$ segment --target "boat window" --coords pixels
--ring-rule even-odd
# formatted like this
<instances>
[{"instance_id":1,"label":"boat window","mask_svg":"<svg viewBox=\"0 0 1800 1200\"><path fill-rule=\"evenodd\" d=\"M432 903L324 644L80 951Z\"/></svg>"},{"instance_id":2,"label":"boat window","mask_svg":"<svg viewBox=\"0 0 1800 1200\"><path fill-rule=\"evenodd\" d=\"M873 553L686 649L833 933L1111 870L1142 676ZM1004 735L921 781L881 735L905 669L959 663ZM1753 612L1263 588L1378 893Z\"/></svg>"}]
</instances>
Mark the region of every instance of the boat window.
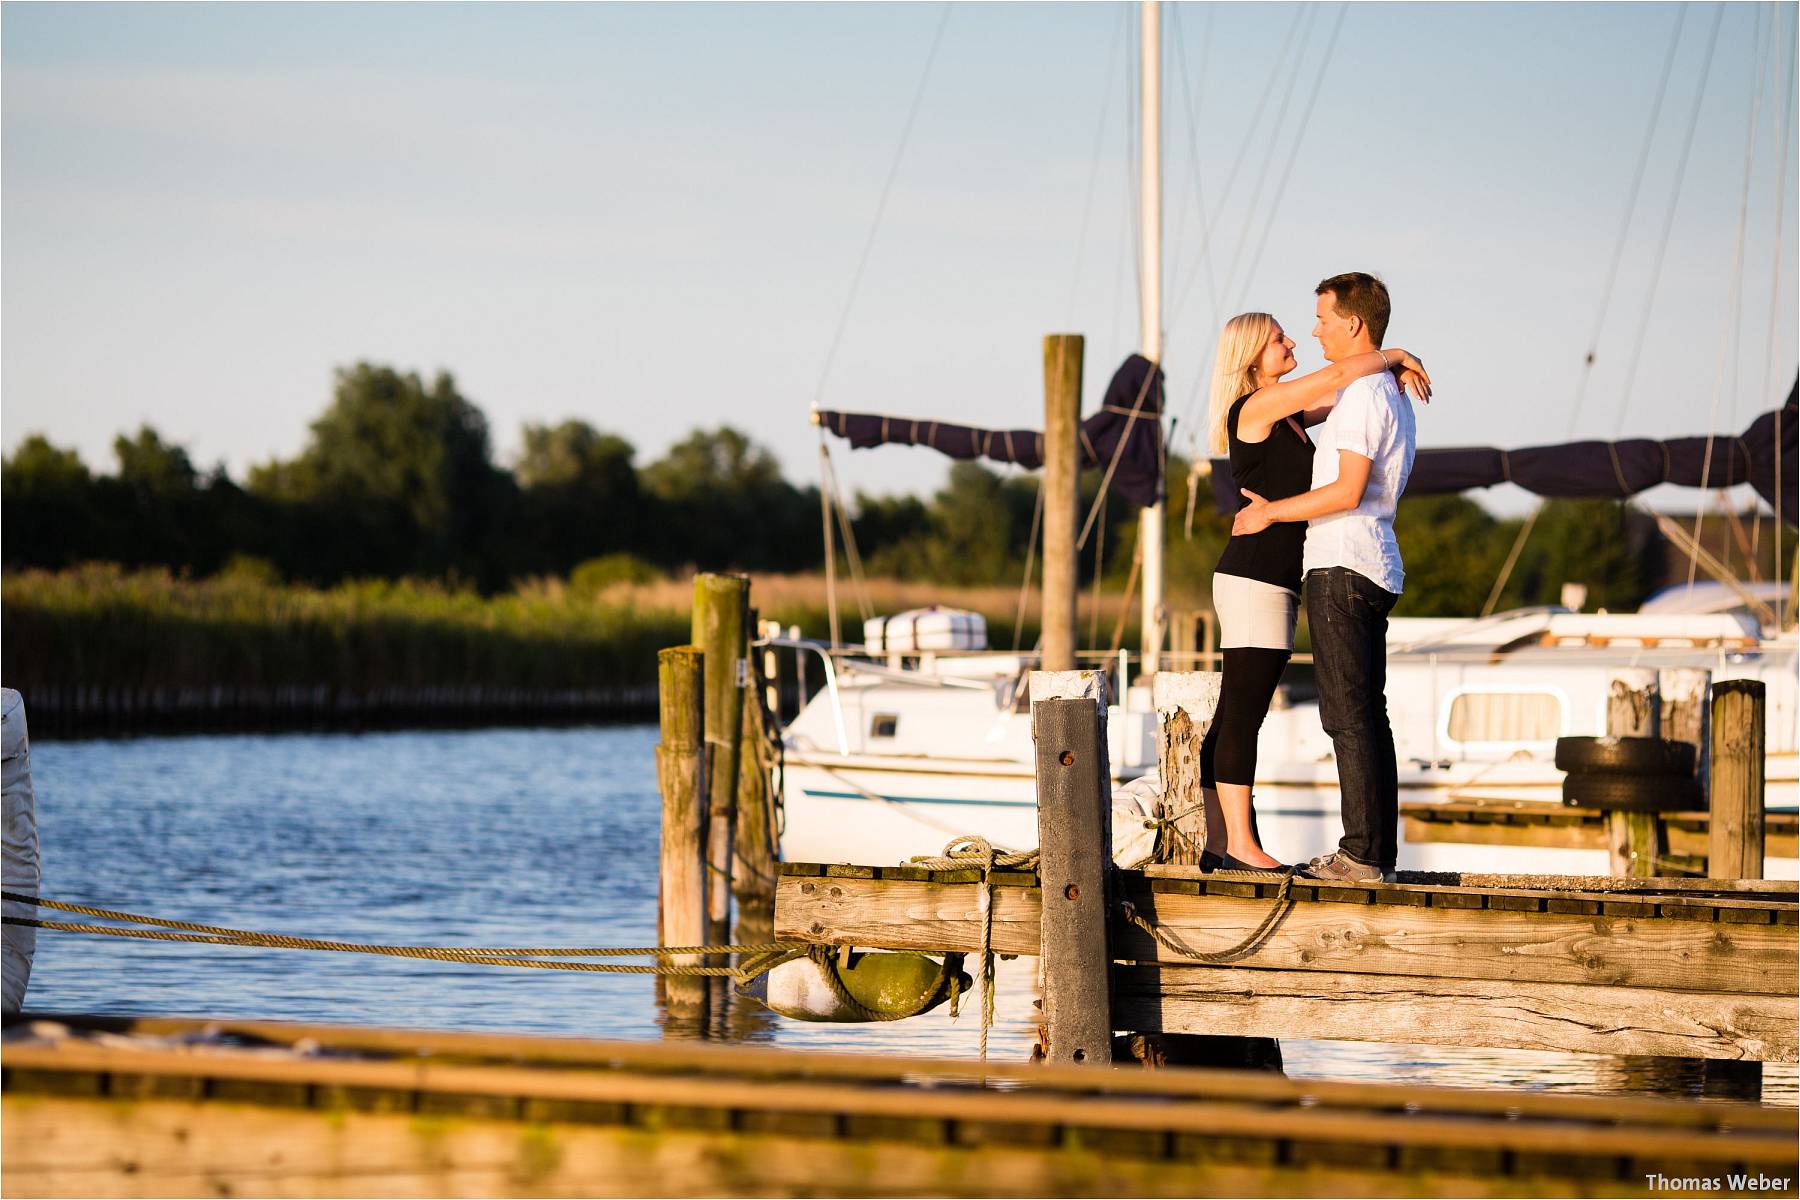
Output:
<instances>
[{"instance_id":1,"label":"boat window","mask_svg":"<svg viewBox=\"0 0 1800 1200\"><path fill-rule=\"evenodd\" d=\"M1460 743L1550 742L1562 735L1564 728L1564 699L1558 693L1544 691L1469 691L1457 694L1450 699L1444 733L1448 741Z\"/></svg>"},{"instance_id":2,"label":"boat window","mask_svg":"<svg viewBox=\"0 0 1800 1200\"><path fill-rule=\"evenodd\" d=\"M896 735L898 719L896 714L877 713L872 718L870 732L870 737L883 738L891 738Z\"/></svg>"}]
</instances>

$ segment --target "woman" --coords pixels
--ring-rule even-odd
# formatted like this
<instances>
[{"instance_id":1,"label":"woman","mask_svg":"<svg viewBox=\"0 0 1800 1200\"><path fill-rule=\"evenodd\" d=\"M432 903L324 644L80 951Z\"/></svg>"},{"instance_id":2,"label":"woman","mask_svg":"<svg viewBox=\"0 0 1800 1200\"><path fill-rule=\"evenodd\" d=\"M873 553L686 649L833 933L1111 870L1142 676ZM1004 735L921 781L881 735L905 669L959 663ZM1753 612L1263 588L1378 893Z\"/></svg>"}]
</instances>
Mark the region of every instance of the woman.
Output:
<instances>
[{"instance_id":1,"label":"woman","mask_svg":"<svg viewBox=\"0 0 1800 1200\"><path fill-rule=\"evenodd\" d=\"M1254 823L1251 792L1259 731L1280 677L1292 653L1306 524L1285 523L1229 539L1213 575L1213 603L1219 620L1223 666L1222 693L1201 753L1208 847L1205 863L1233 869L1276 869L1283 866L1260 846ZM1298 379L1282 381L1296 366L1292 341L1268 313L1245 313L1231 319L1220 334L1211 393L1210 448L1214 454L1228 454L1236 485L1270 499L1300 495L1311 488L1313 445L1303 428L1326 419L1340 389L1359 378L1390 369L1425 402L1431 386L1420 362L1404 350L1385 350L1356 355Z\"/></svg>"}]
</instances>

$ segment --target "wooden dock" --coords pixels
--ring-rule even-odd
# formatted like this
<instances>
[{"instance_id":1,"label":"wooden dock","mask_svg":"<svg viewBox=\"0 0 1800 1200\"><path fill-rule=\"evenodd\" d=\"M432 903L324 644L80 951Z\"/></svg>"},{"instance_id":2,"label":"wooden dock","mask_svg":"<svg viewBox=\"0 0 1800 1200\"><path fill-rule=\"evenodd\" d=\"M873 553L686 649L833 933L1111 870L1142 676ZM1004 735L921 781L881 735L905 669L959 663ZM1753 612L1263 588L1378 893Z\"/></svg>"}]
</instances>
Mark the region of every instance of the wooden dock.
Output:
<instances>
[{"instance_id":1,"label":"wooden dock","mask_svg":"<svg viewBox=\"0 0 1800 1200\"><path fill-rule=\"evenodd\" d=\"M1341 884L1170 864L1124 872L1105 863L1097 848L1110 846L1104 705L1087 679L1042 673L1032 676L1040 846L1037 871L928 870L915 866L784 864L776 898L776 936L871 949L1040 955L1046 1052L1052 1062L1108 1061L1112 1032L1336 1039L1688 1058L1740 1064L1747 1080L1760 1079L1760 1063L1797 1061L1800 897L1792 880L1412 874L1394 883Z\"/></svg>"},{"instance_id":2,"label":"wooden dock","mask_svg":"<svg viewBox=\"0 0 1800 1200\"><path fill-rule=\"evenodd\" d=\"M1225 963L1204 966L1156 941L1114 909L1108 922L1115 1028L1141 1031L1356 1040L1795 1062L1800 907L1793 882L1410 875L1393 884L1292 883L1284 901L1274 879L1166 865L1116 874L1121 900L1181 945L1204 955L1242 948ZM869 948L972 953L981 934L980 871L784 863L776 907L776 935ZM1035 872L993 872L991 946L997 953L1039 954L1043 892ZM1246 944L1278 903L1285 910L1265 936Z\"/></svg>"},{"instance_id":3,"label":"wooden dock","mask_svg":"<svg viewBox=\"0 0 1800 1200\"><path fill-rule=\"evenodd\" d=\"M817 1054L693 1043L632 1043L235 1021L64 1017L77 1036L7 1045L4 1056L4 1190L8 1196L345 1195L640 1196L713 1195L1197 1196L1668 1195L1752 1191L1792 1195L1797 1172L1793 1111L1727 1103L1441 1089L1293 1080L1269 1073L1119 1070Z\"/></svg>"},{"instance_id":4,"label":"wooden dock","mask_svg":"<svg viewBox=\"0 0 1800 1200\"><path fill-rule=\"evenodd\" d=\"M1439 842L1597 850L1609 849L1608 814L1602 810L1571 807L1554 800L1472 799L1445 802L1402 801L1401 810L1403 839L1409 843ZM1698 876L1705 876L1711 824L1709 813L1699 811L1658 814L1671 860ZM1766 814L1766 852L1770 857L1793 858L1800 854L1796 835L1800 825L1800 813L1774 810Z\"/></svg>"}]
</instances>

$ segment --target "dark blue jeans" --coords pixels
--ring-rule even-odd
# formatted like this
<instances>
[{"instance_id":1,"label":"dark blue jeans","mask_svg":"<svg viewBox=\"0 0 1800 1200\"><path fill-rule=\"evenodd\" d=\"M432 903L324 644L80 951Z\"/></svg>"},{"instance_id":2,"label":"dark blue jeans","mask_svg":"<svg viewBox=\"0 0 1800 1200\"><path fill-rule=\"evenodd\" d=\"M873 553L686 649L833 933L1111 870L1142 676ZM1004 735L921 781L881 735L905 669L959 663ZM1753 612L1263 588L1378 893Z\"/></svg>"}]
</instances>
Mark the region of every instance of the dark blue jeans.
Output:
<instances>
[{"instance_id":1,"label":"dark blue jeans","mask_svg":"<svg viewBox=\"0 0 1800 1200\"><path fill-rule=\"evenodd\" d=\"M1344 832L1340 852L1363 864L1393 871L1397 861L1398 809L1396 753L1385 698L1386 634L1388 616L1399 598L1352 569L1337 567L1309 571L1304 584L1322 726L1333 742L1340 783Z\"/></svg>"}]
</instances>

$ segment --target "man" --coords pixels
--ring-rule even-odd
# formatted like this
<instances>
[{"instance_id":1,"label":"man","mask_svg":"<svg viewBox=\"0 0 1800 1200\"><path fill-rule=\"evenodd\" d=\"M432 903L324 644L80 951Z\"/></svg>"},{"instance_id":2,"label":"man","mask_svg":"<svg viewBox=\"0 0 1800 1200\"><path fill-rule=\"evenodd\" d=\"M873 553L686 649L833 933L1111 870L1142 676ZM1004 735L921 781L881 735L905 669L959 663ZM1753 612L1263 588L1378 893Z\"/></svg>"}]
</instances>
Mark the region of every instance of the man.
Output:
<instances>
[{"instance_id":1,"label":"man","mask_svg":"<svg viewBox=\"0 0 1800 1200\"><path fill-rule=\"evenodd\" d=\"M1323 728L1333 741L1340 782L1344 835L1337 851L1315 858L1301 870L1313 878L1365 882L1394 879L1398 836L1397 760L1385 699L1386 620L1403 590L1403 567L1391 521L1415 458L1415 425L1411 408L1389 372L1358 379L1340 392L1330 415L1316 428L1312 491L1271 503L1245 490L1247 503L1234 520L1233 533L1255 533L1274 521L1307 522L1303 563L1306 601ZM1317 286L1315 335L1330 362L1379 349L1392 311L1386 285L1369 274L1356 272L1327 278Z\"/></svg>"}]
</instances>

